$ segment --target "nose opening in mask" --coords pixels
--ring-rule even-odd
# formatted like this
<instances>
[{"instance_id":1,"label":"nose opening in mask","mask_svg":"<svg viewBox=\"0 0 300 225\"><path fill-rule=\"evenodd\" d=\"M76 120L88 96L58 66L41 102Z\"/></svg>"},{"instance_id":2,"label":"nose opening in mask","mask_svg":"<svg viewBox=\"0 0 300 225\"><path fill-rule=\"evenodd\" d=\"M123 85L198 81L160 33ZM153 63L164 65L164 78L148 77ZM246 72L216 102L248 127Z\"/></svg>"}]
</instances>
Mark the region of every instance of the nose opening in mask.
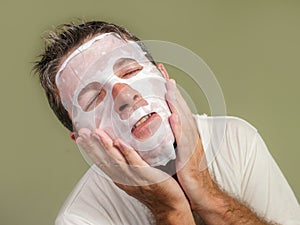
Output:
<instances>
[{"instance_id":1,"label":"nose opening in mask","mask_svg":"<svg viewBox=\"0 0 300 225\"><path fill-rule=\"evenodd\" d=\"M112 90L112 94L113 100L114 110L119 116L121 120L125 120L129 118L131 116L132 112L136 110L141 107L148 105L148 103L144 98L141 93L134 88L129 84L123 83L117 83L113 86Z\"/></svg>"}]
</instances>

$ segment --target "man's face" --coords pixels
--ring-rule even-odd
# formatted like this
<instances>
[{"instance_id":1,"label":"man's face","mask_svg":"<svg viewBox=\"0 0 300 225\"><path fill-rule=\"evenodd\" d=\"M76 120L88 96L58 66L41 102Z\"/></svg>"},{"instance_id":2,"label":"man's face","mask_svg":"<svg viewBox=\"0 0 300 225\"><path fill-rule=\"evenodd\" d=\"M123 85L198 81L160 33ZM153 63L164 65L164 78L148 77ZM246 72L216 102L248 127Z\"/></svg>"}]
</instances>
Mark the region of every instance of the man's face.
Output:
<instances>
[{"instance_id":1,"label":"man's face","mask_svg":"<svg viewBox=\"0 0 300 225\"><path fill-rule=\"evenodd\" d=\"M56 78L57 85L59 90L62 101L69 113L77 129L83 128L87 128L91 129L100 128L104 130L113 138L119 137L136 149L140 154L148 163L161 165L174 158L175 154L172 146L174 139L168 120L170 113L168 106L165 100L165 79L157 68L145 56L145 52L134 42L127 42L113 34L107 34L96 40L92 40L81 47L66 60Z\"/></svg>"}]
</instances>

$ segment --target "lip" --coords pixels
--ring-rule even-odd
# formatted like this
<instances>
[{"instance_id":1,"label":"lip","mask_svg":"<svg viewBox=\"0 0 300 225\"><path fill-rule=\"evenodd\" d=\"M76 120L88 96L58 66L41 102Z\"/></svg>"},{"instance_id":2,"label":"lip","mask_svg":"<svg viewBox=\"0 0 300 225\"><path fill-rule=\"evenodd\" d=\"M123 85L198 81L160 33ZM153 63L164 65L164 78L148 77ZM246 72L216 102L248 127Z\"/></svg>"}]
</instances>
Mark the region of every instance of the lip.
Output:
<instances>
[{"instance_id":1,"label":"lip","mask_svg":"<svg viewBox=\"0 0 300 225\"><path fill-rule=\"evenodd\" d=\"M152 115L143 123L137 127L136 128L132 128L131 132L135 138L141 141L144 141L153 136L160 126L162 122L162 118L155 112L150 114Z\"/></svg>"}]
</instances>

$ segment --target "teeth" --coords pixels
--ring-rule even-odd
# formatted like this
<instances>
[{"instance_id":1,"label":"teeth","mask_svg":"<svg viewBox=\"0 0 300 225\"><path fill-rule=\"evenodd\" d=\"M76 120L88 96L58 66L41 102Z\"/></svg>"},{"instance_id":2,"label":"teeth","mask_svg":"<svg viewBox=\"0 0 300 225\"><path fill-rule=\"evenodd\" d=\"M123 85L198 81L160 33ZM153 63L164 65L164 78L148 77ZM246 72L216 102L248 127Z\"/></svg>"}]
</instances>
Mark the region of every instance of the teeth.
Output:
<instances>
[{"instance_id":1,"label":"teeth","mask_svg":"<svg viewBox=\"0 0 300 225\"><path fill-rule=\"evenodd\" d=\"M150 118L152 114L151 113L141 118L133 127L133 129L134 129L142 124L148 119Z\"/></svg>"}]
</instances>

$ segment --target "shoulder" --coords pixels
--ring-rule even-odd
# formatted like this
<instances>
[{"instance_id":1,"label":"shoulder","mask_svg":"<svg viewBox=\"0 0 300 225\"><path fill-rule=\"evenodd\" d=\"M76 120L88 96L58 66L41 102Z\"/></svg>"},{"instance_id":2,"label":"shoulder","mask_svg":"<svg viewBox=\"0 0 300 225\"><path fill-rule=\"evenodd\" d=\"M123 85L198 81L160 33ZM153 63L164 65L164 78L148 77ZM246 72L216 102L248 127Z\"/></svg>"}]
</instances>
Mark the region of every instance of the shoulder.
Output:
<instances>
[{"instance_id":1,"label":"shoulder","mask_svg":"<svg viewBox=\"0 0 300 225\"><path fill-rule=\"evenodd\" d=\"M251 134L257 133L257 129L248 121L242 118L233 116L227 116L226 119L226 127L228 132L235 132L233 131L241 132L245 132Z\"/></svg>"},{"instance_id":2,"label":"shoulder","mask_svg":"<svg viewBox=\"0 0 300 225\"><path fill-rule=\"evenodd\" d=\"M231 116L217 116L195 115L194 117L197 123L198 128L207 159L208 165L214 166L216 165L221 166L220 171L225 171L224 169L225 165L230 165L226 171L236 171L234 172L240 171L249 158L255 145L258 136L259 136L256 128L246 120L239 117Z\"/></svg>"},{"instance_id":3,"label":"shoulder","mask_svg":"<svg viewBox=\"0 0 300 225\"><path fill-rule=\"evenodd\" d=\"M231 143L230 142L248 143L252 143L256 136L258 132L256 128L250 123L244 119L239 117L233 116L208 116L204 115L194 115L198 128L200 134L204 142L210 142L214 141Z\"/></svg>"},{"instance_id":4,"label":"shoulder","mask_svg":"<svg viewBox=\"0 0 300 225\"><path fill-rule=\"evenodd\" d=\"M257 130L251 123L239 117L231 116L227 116L226 119L226 137L230 143L230 140L234 141L239 143L239 145L246 147L245 150L251 148L255 141L256 140L258 131Z\"/></svg>"},{"instance_id":5,"label":"shoulder","mask_svg":"<svg viewBox=\"0 0 300 225\"><path fill-rule=\"evenodd\" d=\"M230 131L237 130L244 130L250 132L257 132L257 130L251 123L244 119L240 117L234 116L208 116L204 114L200 115L196 114L194 117L198 124L199 123L207 123L210 129L211 128L219 128L222 124L226 129Z\"/></svg>"},{"instance_id":6,"label":"shoulder","mask_svg":"<svg viewBox=\"0 0 300 225\"><path fill-rule=\"evenodd\" d=\"M90 225L90 222L85 220L85 219L77 215L67 214L59 214L55 221L55 225L75 225L73 224L80 225Z\"/></svg>"}]
</instances>

